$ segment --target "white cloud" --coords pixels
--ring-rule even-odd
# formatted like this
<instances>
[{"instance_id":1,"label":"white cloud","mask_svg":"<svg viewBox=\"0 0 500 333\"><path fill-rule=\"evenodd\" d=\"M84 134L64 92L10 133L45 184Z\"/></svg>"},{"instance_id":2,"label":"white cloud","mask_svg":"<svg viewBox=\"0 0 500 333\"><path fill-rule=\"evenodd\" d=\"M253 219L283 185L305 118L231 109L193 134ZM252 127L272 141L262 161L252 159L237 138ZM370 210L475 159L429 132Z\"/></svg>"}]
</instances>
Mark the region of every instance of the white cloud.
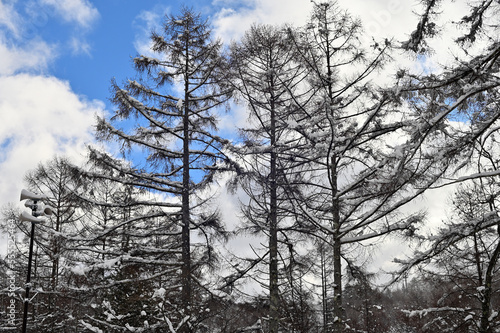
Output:
<instances>
[{"instance_id":1,"label":"white cloud","mask_svg":"<svg viewBox=\"0 0 500 333\"><path fill-rule=\"evenodd\" d=\"M151 32L155 31L160 32L162 21L165 17L165 13L166 14L170 11L169 7L161 5L156 5L153 9L146 11L147 10L142 11L138 14L134 20L134 25L137 30L133 44L135 48L139 54L144 55L153 56L153 53L151 51Z\"/></svg>"},{"instance_id":2,"label":"white cloud","mask_svg":"<svg viewBox=\"0 0 500 333\"><path fill-rule=\"evenodd\" d=\"M87 101L76 95L71 89L68 83L53 77L37 76L26 74L0 77L0 112L2 119L0 126L0 175L0 203L15 202L23 185L22 180L26 171L35 167L38 163L51 159L55 154L70 156L77 159L81 158L84 146L92 141L92 128L95 119L94 114L98 112L103 112L104 107L101 102Z\"/></svg>"},{"instance_id":3,"label":"white cloud","mask_svg":"<svg viewBox=\"0 0 500 333\"><path fill-rule=\"evenodd\" d=\"M91 46L84 40L78 39L80 38L73 37L69 42L70 47L73 55L85 54L89 56L91 55Z\"/></svg>"},{"instance_id":4,"label":"white cloud","mask_svg":"<svg viewBox=\"0 0 500 333\"><path fill-rule=\"evenodd\" d=\"M54 12L60 13L67 22L76 22L79 28L88 28L98 15L97 11L86 1L65 0L61 1L45 1L45 8L33 2L25 4L26 15L22 16L16 9L16 0L6 1L0 0L0 113L1 117L0 128L0 206L10 202L17 203L23 184L23 177L27 171L57 155L70 156L75 162L82 158L85 144L91 142L93 138L91 130L94 123L94 113L103 111L104 106L102 102L87 101L73 92L68 83L53 77L42 76L58 56L57 46L40 39L38 32L48 21L50 14L47 10L47 4L55 7ZM89 53L89 45L74 38L70 43L74 51ZM0 255L4 255L5 249L1 246Z\"/></svg>"},{"instance_id":5,"label":"white cloud","mask_svg":"<svg viewBox=\"0 0 500 333\"><path fill-rule=\"evenodd\" d=\"M52 8L51 16L60 16L63 21L77 25L77 29L71 33L72 37L68 40L67 44L73 55L85 54L90 56L91 52L90 44L85 40L85 33L92 28L92 24L98 19L100 15L98 11L89 0L41 0L41 4L47 7L41 7L38 9L43 11ZM36 17L33 13L31 16Z\"/></svg>"},{"instance_id":6,"label":"white cloud","mask_svg":"<svg viewBox=\"0 0 500 333\"><path fill-rule=\"evenodd\" d=\"M239 39L250 27L253 23L274 24L280 24L287 23L300 24L305 22L310 13L312 6L311 1L299 0L275 0L271 1L265 0L254 0L245 3L245 7L234 8L228 7L223 7L215 16L213 22L216 35L226 42ZM232 5L238 2L230 1L219 1L215 4Z\"/></svg>"},{"instance_id":7,"label":"white cloud","mask_svg":"<svg viewBox=\"0 0 500 333\"><path fill-rule=\"evenodd\" d=\"M56 51L54 47L41 40L34 40L28 41L24 46L9 46L7 41L4 40L3 36L0 31L0 75L10 75L20 71L44 71L56 56Z\"/></svg>"},{"instance_id":8,"label":"white cloud","mask_svg":"<svg viewBox=\"0 0 500 333\"><path fill-rule=\"evenodd\" d=\"M3 26L7 28L8 30L16 35L19 34L19 23L21 20L18 14L14 8L13 3L6 3L0 0L0 27Z\"/></svg>"},{"instance_id":9,"label":"white cloud","mask_svg":"<svg viewBox=\"0 0 500 333\"><path fill-rule=\"evenodd\" d=\"M80 26L85 28L89 28L93 22L95 22L99 16L99 13L95 7L87 0L42 0L42 3L53 7L60 16L67 22L76 23Z\"/></svg>"}]
</instances>

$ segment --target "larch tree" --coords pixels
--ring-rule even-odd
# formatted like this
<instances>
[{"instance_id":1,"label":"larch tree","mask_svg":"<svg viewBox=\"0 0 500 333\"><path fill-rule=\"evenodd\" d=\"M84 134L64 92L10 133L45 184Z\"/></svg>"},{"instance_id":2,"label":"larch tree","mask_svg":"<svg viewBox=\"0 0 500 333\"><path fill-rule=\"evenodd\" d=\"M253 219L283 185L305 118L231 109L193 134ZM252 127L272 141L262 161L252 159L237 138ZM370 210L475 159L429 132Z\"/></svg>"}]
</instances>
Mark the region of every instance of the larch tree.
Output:
<instances>
[{"instance_id":1,"label":"larch tree","mask_svg":"<svg viewBox=\"0 0 500 333\"><path fill-rule=\"evenodd\" d=\"M133 165L91 148L91 157L96 165L106 170L112 170L111 176L93 174L97 177L104 177L128 185L144 189L155 195L158 199L154 201L149 200L139 203L154 208L156 218L163 219L165 225L176 226L169 234L179 237L170 244L164 244L167 248L158 248L158 254L170 252L164 259L165 264L176 265L180 268L179 284L182 290L177 300L171 300L178 313L177 320L165 316L165 322L174 329L183 332L193 331L202 314L196 312L193 298L202 296L192 291L202 283L199 274L214 257L214 251L209 241L210 236L222 230L216 212L207 207L205 199L196 195L210 182L217 171L225 168L226 159L222 152L223 147L227 142L216 135L217 111L227 99L229 90L223 89L223 75L224 61L221 42L212 40L208 22L189 9L183 8L178 16L166 16L161 33L153 32L151 36L151 50L155 57L142 55L133 59L138 75L137 80L128 80L123 88L116 81L112 82L113 96L112 100L117 107L114 116L109 120L98 118L97 135L101 141L118 143L123 154L136 153ZM195 231L201 232L208 241L203 244L196 244L191 235ZM120 121L127 121L122 129ZM154 215L145 215L146 220ZM176 288L174 282L169 288ZM134 217L137 222L141 217Z\"/></svg>"},{"instance_id":2,"label":"larch tree","mask_svg":"<svg viewBox=\"0 0 500 333\"><path fill-rule=\"evenodd\" d=\"M474 181L469 184L461 183L452 199L451 206L452 212L449 218L433 233L421 236L425 244L408 260L402 262L406 268L418 266L421 272L425 271L425 276L436 285L432 293L436 300L413 308L405 306L408 310L403 311L410 317L425 317L422 325L426 333L438 330L445 332L458 332L462 331L486 333L495 332L500 325L497 309L500 301L500 282L498 278L500 249L499 232L500 219L497 214L498 196L498 187L496 182L484 182Z\"/></svg>"},{"instance_id":3,"label":"larch tree","mask_svg":"<svg viewBox=\"0 0 500 333\"><path fill-rule=\"evenodd\" d=\"M426 156L433 156L432 162L436 168L448 171L446 176L456 181L462 170L476 164L474 154L476 145L496 129L500 115L498 100L500 81L500 43L498 39L498 12L500 8L498 1L488 1L474 2L462 1L470 6L470 13L461 13L462 17L455 18L456 27L460 33L456 39L451 41L454 50L450 60L439 72L422 75L411 74L408 70L401 70L398 74L401 78L400 95L417 116L411 130L412 140L402 148L416 152L423 144L427 147L425 152ZM434 51L430 48L429 40L439 35L441 29L439 25L439 7L443 1L422 1L424 9L420 17L416 28L411 34L410 39L401 44L401 48L414 55L429 56Z\"/></svg>"},{"instance_id":4,"label":"larch tree","mask_svg":"<svg viewBox=\"0 0 500 333\"><path fill-rule=\"evenodd\" d=\"M113 171L100 169L98 173L103 179L91 176L97 169L87 170L83 173L81 168L73 168L79 185L73 194L79 199L81 208L85 215L85 226L79 235L70 238L79 247L79 256L70 268L74 276L70 289L86 295L85 316L80 321L80 327L92 330L104 330L108 332L120 332L126 329L159 329L167 326L164 319L158 319L164 310L160 302L155 302L154 294L158 289L172 287L164 281L174 277L179 265L175 263L166 264L166 259L175 256L175 250L164 244L175 240L176 229L173 223L160 223L165 214L145 203L149 200L154 201L152 196L148 197L147 192L139 188L115 182L102 176L113 177Z\"/></svg>"},{"instance_id":5,"label":"larch tree","mask_svg":"<svg viewBox=\"0 0 500 333\"><path fill-rule=\"evenodd\" d=\"M431 331L438 327L442 330L453 332L463 328L473 332L489 333L495 331L500 324L496 309L499 301L499 282L496 276L499 270L500 248L500 218L498 214L498 173L499 169L498 146L498 127L495 127L479 138L471 148L472 150L468 167L462 167L467 173L461 180L451 201L451 216L434 233L419 235L423 243L409 258L396 260L402 265L397 277L417 267L425 267L429 275L442 285L439 302L413 312L407 311L411 315L426 313L428 320L425 326Z\"/></svg>"},{"instance_id":6,"label":"larch tree","mask_svg":"<svg viewBox=\"0 0 500 333\"><path fill-rule=\"evenodd\" d=\"M496 150L491 148L496 146L500 113L500 106L498 102L500 82L500 44L498 38L498 12L500 8L498 1L465 2L469 7L469 12L462 13L455 21L461 34L451 42L454 46L454 52L449 63L444 66L440 72L423 75L413 75L406 71L400 71L401 83L400 96L417 116L410 131L412 139L400 148L411 152L413 156L419 154L425 159L425 163L434 165L430 173L441 174L441 186L467 181L493 182L499 173L495 160ZM498 217L495 210L482 217L472 221L470 225L476 225L479 229L467 228L453 232L448 228L444 227L431 246L400 262L402 267L399 273L404 275L412 268L453 246L482 228L495 227ZM440 34L439 19L440 13L438 9L442 1L421 1L424 7L416 28L411 34L410 39L402 43L401 47L412 54L428 56L432 53L429 40Z\"/></svg>"},{"instance_id":7,"label":"larch tree","mask_svg":"<svg viewBox=\"0 0 500 333\"><path fill-rule=\"evenodd\" d=\"M241 164L241 172L236 179L250 200L241 208L247 225L243 229L251 231L267 238L267 245L257 259L267 264L267 283L262 283L269 293L269 332L276 333L286 325L280 319L283 315L284 299L280 290L287 285L279 282L285 278L280 267L281 258L293 259L294 252L291 231L295 223L287 196L297 185L300 174L293 170L296 147L300 142L300 137L294 134L293 126L301 119L296 100L302 100L311 94L305 84L305 69L295 59L295 54L288 41L286 32L283 28L265 25L254 25L245 34L241 41L232 45L232 82L239 98L246 103L249 119L247 127L240 129L244 142L234 150ZM257 265L254 259L252 266Z\"/></svg>"},{"instance_id":8,"label":"larch tree","mask_svg":"<svg viewBox=\"0 0 500 333\"><path fill-rule=\"evenodd\" d=\"M33 266L32 277L37 296L33 298L33 324L37 331L44 332L61 332L78 326L77 315L73 311L77 308L70 306L79 296L70 289L72 274L68 267L76 260L79 251L78 244L70 238L80 234L85 227L83 211L78 209L78 200L72 193L77 185L73 178L72 169L68 159L56 157L46 163L39 165L25 175L25 183L29 191L47 196L45 203L53 207L53 214L45 219L45 222L37 225L36 232L34 239L36 248L33 259ZM19 226L29 238L30 232L26 222L19 222Z\"/></svg>"},{"instance_id":9,"label":"larch tree","mask_svg":"<svg viewBox=\"0 0 500 333\"><path fill-rule=\"evenodd\" d=\"M374 42L370 49L365 49L360 40L362 29L361 23L339 8L335 2L314 2L312 15L304 28L297 31L289 29L291 41L307 73L308 84L314 92L313 97L302 104L298 103L305 116L295 129L302 136L304 144L300 148L299 157L307 156L309 166L301 171L304 182L298 191L290 196L295 212L324 244L320 247L332 257L333 275L323 279L321 295L327 297L326 285L333 285L333 301L329 312L329 300L324 300L324 327L326 331L340 332L344 329L345 319L342 297L344 264L356 266L356 248L360 243L369 244L386 235L397 232L410 232L423 217L422 212L401 213L401 208L422 192L411 190L411 186L426 174L426 169L419 167L418 159L412 159L410 163L402 163L402 155L407 154L398 147L407 137L406 130L412 119L400 105L393 105L395 90L380 86L374 82L377 75L387 61L392 47L391 41Z\"/></svg>"},{"instance_id":10,"label":"larch tree","mask_svg":"<svg viewBox=\"0 0 500 333\"><path fill-rule=\"evenodd\" d=\"M46 196L44 202L52 207L52 215L45 218L43 222L36 225L34 240L34 250L32 264L31 281L34 294L30 302L30 314L28 318L28 328L43 332L58 332L77 331L80 327L80 320L84 319L87 314L92 300L89 294L81 290L89 286L80 282L80 274L75 273L74 268L89 260L92 254L89 250L92 246L86 240L89 230L94 230L95 220L89 219L86 213L85 205L76 194L77 189L82 185L82 181L74 178L74 167L66 157L56 157L45 163L41 163L34 169L27 172L25 176L25 186L29 191ZM24 233L26 237L30 237L29 223L25 221L19 221L19 213L17 209L8 209L4 218L12 220L20 232ZM28 249L23 245L30 242L19 243L18 249L21 256L27 256ZM26 267L22 267L21 280L26 279ZM27 259L21 259L17 265L24 266Z\"/></svg>"}]
</instances>

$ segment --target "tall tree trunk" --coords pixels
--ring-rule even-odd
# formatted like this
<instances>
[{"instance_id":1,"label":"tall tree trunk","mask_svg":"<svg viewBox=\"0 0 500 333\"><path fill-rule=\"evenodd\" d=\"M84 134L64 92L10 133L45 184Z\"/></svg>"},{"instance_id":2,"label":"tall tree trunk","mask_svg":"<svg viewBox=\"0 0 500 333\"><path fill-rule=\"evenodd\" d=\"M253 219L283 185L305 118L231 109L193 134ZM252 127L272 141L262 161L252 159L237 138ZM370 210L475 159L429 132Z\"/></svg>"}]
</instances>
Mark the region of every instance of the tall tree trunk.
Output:
<instances>
[{"instance_id":1,"label":"tall tree trunk","mask_svg":"<svg viewBox=\"0 0 500 333\"><path fill-rule=\"evenodd\" d=\"M277 185L276 178L277 174L276 169L277 158L275 150L276 138L276 126L274 98L273 93L271 93L271 118L270 141L271 147L270 170L270 212L269 216L270 222L269 250L270 256L269 270L270 306L270 314L269 333L278 333L279 327L279 301L278 278L278 239L277 235L278 231L277 202ZM270 86L273 87L272 77Z\"/></svg>"},{"instance_id":2,"label":"tall tree trunk","mask_svg":"<svg viewBox=\"0 0 500 333\"><path fill-rule=\"evenodd\" d=\"M323 333L327 333L328 331L329 319L328 311L329 311L328 307L327 288L327 272L326 267L325 254L323 246L323 244L322 243L320 249L321 269L322 291L322 305L323 309L322 313L323 317Z\"/></svg>"},{"instance_id":3,"label":"tall tree trunk","mask_svg":"<svg viewBox=\"0 0 500 333\"><path fill-rule=\"evenodd\" d=\"M493 290L492 287L494 269L499 258L500 254L500 242L498 242L496 247L492 255L487 269L485 275L484 283L485 289L484 289L481 301L482 308L480 324L479 333L492 333L494 328L490 325L491 305L491 298ZM500 233L500 226L499 228L499 235Z\"/></svg>"},{"instance_id":4,"label":"tall tree trunk","mask_svg":"<svg viewBox=\"0 0 500 333\"><path fill-rule=\"evenodd\" d=\"M333 155L330 161L330 174L332 201L333 235L333 267L334 271L333 302L333 332L339 333L342 332L343 323L342 290L341 240L340 229L340 212L339 201L337 197L338 191L338 180L337 171L338 160L337 156ZM324 22L326 34L325 41L326 47L325 51L327 72L326 84L328 91L328 96L333 106L334 94L332 60L333 52L330 37L330 29L328 19L328 4L323 7ZM332 136L331 139L333 144L336 135L335 126L336 119L332 110L327 109L326 111L329 116Z\"/></svg>"},{"instance_id":5,"label":"tall tree trunk","mask_svg":"<svg viewBox=\"0 0 500 333\"><path fill-rule=\"evenodd\" d=\"M334 270L333 303L333 332L339 333L342 332L343 323L343 319L342 292L342 277L341 268L342 270L341 261L341 251L340 240L336 235L335 237L333 247Z\"/></svg>"},{"instance_id":6,"label":"tall tree trunk","mask_svg":"<svg viewBox=\"0 0 500 333\"><path fill-rule=\"evenodd\" d=\"M480 322L479 333L492 333L494 328L490 325L491 305L491 298L493 290L492 287L494 269L498 261L500 254L500 241L498 241L494 251L491 256L485 273L484 282L485 289L484 290L481 301L481 318ZM479 280L482 286L482 276L481 265L477 263L478 267ZM489 203L490 211L494 212L496 211L492 201ZM497 233L500 238L500 224L497 224ZM476 244L476 235L474 235L475 246ZM475 253L478 253L477 249Z\"/></svg>"},{"instance_id":7,"label":"tall tree trunk","mask_svg":"<svg viewBox=\"0 0 500 333\"><path fill-rule=\"evenodd\" d=\"M190 175L189 142L190 136L189 125L189 79L185 77L184 96L183 138L183 176L182 199L182 271L181 275L182 283L182 303L185 316L190 316L192 292L191 289L191 267L190 244L190 205L189 201L190 191ZM189 74L189 49L186 43L186 53L185 72ZM189 328L185 325L186 326L181 332L189 332Z\"/></svg>"},{"instance_id":8,"label":"tall tree trunk","mask_svg":"<svg viewBox=\"0 0 500 333\"><path fill-rule=\"evenodd\" d=\"M333 332L338 333L342 332L343 322L343 315L344 317L342 302L342 275L341 252L340 220L339 202L337 196L337 161L335 157L332 157L331 162L331 166L332 198L333 234L333 266L334 270L333 275L334 284L333 289Z\"/></svg>"}]
</instances>

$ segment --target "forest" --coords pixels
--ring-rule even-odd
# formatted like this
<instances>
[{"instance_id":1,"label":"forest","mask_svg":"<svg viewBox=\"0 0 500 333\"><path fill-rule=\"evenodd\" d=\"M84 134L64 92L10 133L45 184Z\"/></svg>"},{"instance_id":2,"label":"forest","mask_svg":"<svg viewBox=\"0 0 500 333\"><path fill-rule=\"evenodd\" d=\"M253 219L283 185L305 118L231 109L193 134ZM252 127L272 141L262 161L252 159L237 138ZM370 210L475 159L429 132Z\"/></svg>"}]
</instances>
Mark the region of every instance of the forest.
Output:
<instances>
[{"instance_id":1,"label":"forest","mask_svg":"<svg viewBox=\"0 0 500 333\"><path fill-rule=\"evenodd\" d=\"M35 229L27 331L36 332L306 333L347 332L388 333L447 332L500 332L500 219L496 205L500 203L500 148L497 152L500 129L500 0L467 1L470 10L454 20L461 34L454 39L454 61L433 72L417 72L394 63L401 54L418 62L433 53L428 40L440 37L439 0L421 0L417 25L408 31L408 41L374 40L366 46L362 22L332 1L314 2L309 21L303 26L254 24L241 39L226 44L214 37L209 19L187 7L165 17L161 31L151 32L151 54L132 57L136 77L111 79L112 115L95 119L96 144L88 145L86 163L78 164L63 156L56 156L27 173L22 188L45 197L32 211L13 203L2 206L0 231L9 235L9 254L0 260L0 332L18 332L23 318L30 232ZM428 214L412 205L428 191L452 186L452 198L440 198L452 214L432 228L428 227ZM383 282L371 263L372 255L392 238L409 245L411 254L394 253L395 268ZM249 119L233 138L217 125L221 115L241 109ZM22 210L41 217L42 223L19 220ZM228 197L238 203L238 214L225 213ZM51 205L53 214L44 218L38 209Z\"/></svg>"}]
</instances>

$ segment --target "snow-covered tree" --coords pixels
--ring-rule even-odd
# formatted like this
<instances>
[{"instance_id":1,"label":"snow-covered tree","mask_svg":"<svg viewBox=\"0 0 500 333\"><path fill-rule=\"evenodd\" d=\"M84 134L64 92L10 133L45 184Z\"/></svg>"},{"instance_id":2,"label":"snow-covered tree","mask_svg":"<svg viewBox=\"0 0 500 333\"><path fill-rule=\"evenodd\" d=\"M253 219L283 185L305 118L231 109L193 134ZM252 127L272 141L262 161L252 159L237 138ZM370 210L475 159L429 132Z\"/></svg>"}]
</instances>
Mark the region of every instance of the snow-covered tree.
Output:
<instances>
[{"instance_id":1,"label":"snow-covered tree","mask_svg":"<svg viewBox=\"0 0 500 333\"><path fill-rule=\"evenodd\" d=\"M439 295L439 300L432 304L426 304L427 308L422 308L406 311L411 315L426 314L426 331L434 331L438 328L443 331L455 332L465 327L468 332L479 332L484 333L493 332L500 326L497 309L499 303L500 282L496 276L499 270L500 242L500 219L498 215L498 186L496 180L486 178L461 184L453 197L451 208L452 214L449 219L436 233L423 237L426 246L420 249L408 259L401 262L404 271L417 266L427 267L428 275L440 285L440 289L432 292Z\"/></svg>"},{"instance_id":2,"label":"snow-covered tree","mask_svg":"<svg viewBox=\"0 0 500 333\"><path fill-rule=\"evenodd\" d=\"M76 330L79 325L78 321L86 315L86 308L90 303L90 298L86 297L76 290L78 286L72 268L83 261L89 256L87 252L88 244L80 242L79 238L84 237L88 230L92 228L93 221L88 220L79 198L73 194L81 183L74 180L73 167L67 158L55 157L53 159L36 167L25 175L25 188L32 192L44 195L48 198L44 202L53 208L53 214L49 217L45 218L44 222L36 225L34 237L34 250L32 262L31 283L32 298L29 305L28 328L43 332L63 332L71 329ZM31 231L30 223L19 220L19 210L11 207L5 211L3 222L16 226L16 232L19 236L16 249L18 258L11 269L17 273L16 279L21 287L26 278L26 273L29 239ZM21 233L25 238L21 242Z\"/></svg>"},{"instance_id":3,"label":"snow-covered tree","mask_svg":"<svg viewBox=\"0 0 500 333\"><path fill-rule=\"evenodd\" d=\"M377 276L373 273L368 273L362 268L351 265L347 271L348 279L344 289L344 296L346 312L346 317L348 320L349 332L357 332L361 331L369 333L384 332L388 332L391 326L395 327L397 325L392 325L395 321L389 319L392 311L387 302L387 297L379 290L373 287L372 279Z\"/></svg>"},{"instance_id":4,"label":"snow-covered tree","mask_svg":"<svg viewBox=\"0 0 500 333\"><path fill-rule=\"evenodd\" d=\"M416 151L425 146L425 155L434 157L428 161L434 164L436 169L449 171L446 177L455 178L463 175L463 170L476 163L473 157L476 144L491 131L495 131L500 115L498 100L500 81L500 44L498 38L498 12L500 8L498 1L461 1L469 6L470 12L460 13L461 17L452 18L461 34L453 41L454 45L452 59L439 70L425 75L412 74L407 70L401 70L398 74L401 78L399 90L414 114L418 115L411 130L412 140L402 147L407 150ZM443 1L422 1L424 9L416 28L411 34L410 39L402 43L402 48L413 54L432 54L428 41L442 30L439 26L440 6Z\"/></svg>"},{"instance_id":5,"label":"snow-covered tree","mask_svg":"<svg viewBox=\"0 0 500 333\"><path fill-rule=\"evenodd\" d=\"M81 249L78 259L71 268L75 278L70 288L87 296L85 317L80 320L80 326L110 332L122 332L127 326L131 329L154 329L167 326L160 316L163 310L161 303L155 300L155 293L168 285L168 281L175 278L179 263L168 261L179 252L163 245L179 240L174 223L162 223L164 213L147 205L148 198L155 200L143 190L111 181L110 179L89 177L96 169L81 174L82 169L77 169L77 176L80 182L75 194L80 200L88 225L75 240ZM111 177L113 172L109 170L100 170L99 174ZM174 297L178 297L178 292L172 292Z\"/></svg>"},{"instance_id":6,"label":"snow-covered tree","mask_svg":"<svg viewBox=\"0 0 500 333\"><path fill-rule=\"evenodd\" d=\"M193 330L202 315L197 309L203 297L200 274L214 258L215 252L210 243L212 235L222 230L215 210L208 208L206 199L196 195L212 180L215 172L225 168L222 147L227 142L216 135L217 109L227 100L227 91L222 88L224 60L221 54L221 42L212 40L208 23L191 10L184 8L178 16L166 16L161 33L153 32L151 38L151 50L154 56L141 55L133 59L138 75L136 80L128 80L123 88L113 80L113 101L117 107L114 116L110 120L99 118L97 128L97 137L104 141L118 143L124 156L134 155L134 166L95 149L91 149L91 158L96 165L111 172L92 175L122 183L126 185L144 189L155 195L157 199L130 204L148 206L152 213L144 216L135 216L128 224L142 223L153 218L158 218L163 226L171 226L171 243L165 243L155 250L159 258L158 266L163 263L181 269L177 281L170 279L168 288L175 289L180 284L181 292L176 299L165 299L163 304L171 312L177 312L176 319L165 313L164 320L173 329L185 332ZM195 241L190 234L197 231L201 233L202 241ZM130 244L129 255L134 256L134 244ZM128 126L122 126L120 120L129 120ZM148 231L145 227L141 232L148 236Z\"/></svg>"},{"instance_id":7,"label":"snow-covered tree","mask_svg":"<svg viewBox=\"0 0 500 333\"><path fill-rule=\"evenodd\" d=\"M490 188L498 174L497 141L500 110L498 102L500 82L500 45L498 39L498 12L500 8L498 1L465 2L470 8L469 12L461 13L455 20L461 34L455 39L452 60L437 72L424 75L415 75L405 71L400 71L402 96L416 116L410 139L402 148L424 158L425 164L432 165L429 174L439 175L444 184L467 181L472 183L462 186L462 194L457 196L455 209L459 216L442 227L425 248L403 262L402 272L407 272L410 268L431 260L439 261L445 271L453 268L459 259L464 266L468 254L477 265L467 266L473 271L465 269L460 271L476 284L487 280L486 275L496 269L496 235L490 231L497 228L496 190ZM429 55L429 40L439 34L439 6L443 1L423 1L424 9L416 28L408 41L403 42L402 47L412 53ZM489 300L476 292L476 297L482 298L481 305L487 307L479 313L460 315L454 326L471 324L472 329L488 332L492 330L490 319L495 321L495 316L489 313ZM484 296L492 291L484 285ZM482 243L483 248L474 246L474 242ZM455 281L456 277L446 276L447 280Z\"/></svg>"},{"instance_id":8,"label":"snow-covered tree","mask_svg":"<svg viewBox=\"0 0 500 333\"><path fill-rule=\"evenodd\" d=\"M246 222L245 230L249 230L267 238L268 244L259 255L259 259L268 265L267 287L269 291L270 310L269 317L269 331L275 333L279 331L281 311L284 303L280 291L280 279L284 278L279 269L280 256L293 256L295 250L288 253L288 247L293 245L287 237L295 223L287 197L289 192L294 190L300 175L293 169L296 147L300 142L293 129L301 117L296 100L302 100L309 92L304 89L305 69L295 60L295 54L288 41L286 31L282 28L265 25L255 25L248 30L240 43L232 45L232 82L240 99L246 103L249 114L248 127L240 129L243 136L243 144L234 150L240 161L242 171L236 179L250 200L242 209ZM280 246L285 250L280 253Z\"/></svg>"},{"instance_id":9,"label":"snow-covered tree","mask_svg":"<svg viewBox=\"0 0 500 333\"><path fill-rule=\"evenodd\" d=\"M78 326L77 320L76 307L68 307L78 296L69 290L68 286L71 285L72 274L68 268L78 256L78 246L74 241L67 239L72 236L79 235L85 227L84 214L78 207L78 201L72 192L77 185L73 178L72 169L68 159L56 157L46 163L42 164L25 174L26 188L33 192L47 196L45 203L50 205L53 209L53 215L47 218L44 223L37 224L34 237L35 247L33 258L32 280L34 294L32 308L33 316L28 327L35 327L38 332L64 332L67 328ZM28 223L20 221L17 226L29 237L31 229ZM27 247L23 252L27 255Z\"/></svg>"},{"instance_id":10,"label":"snow-covered tree","mask_svg":"<svg viewBox=\"0 0 500 333\"><path fill-rule=\"evenodd\" d=\"M418 193L414 191L402 194L424 171L414 172L410 166L400 163L401 155L406 153L398 148L399 141L404 140L406 127L409 123L403 108L391 106L394 91L376 85L375 77L388 58L392 43L386 40L381 43L374 42L370 49L364 49L359 37L362 33L361 23L342 10L333 2L314 3L314 9L308 24L299 31L289 30L292 42L303 66L307 71L307 79L314 92L313 97L299 106L305 116L295 129L304 140L298 155L308 166L300 170L305 181L300 188L300 193L290 195L296 214L311 227L324 243L323 249L333 258L333 275L327 279L333 284L333 298L332 313L324 318L328 325L327 330L342 332L345 318L342 299L343 263L355 263L358 252L354 248L362 242L366 243L393 232L412 229L414 224L421 220L422 214L398 215L398 209L413 199ZM323 290L322 295L329 294Z\"/></svg>"}]
</instances>

